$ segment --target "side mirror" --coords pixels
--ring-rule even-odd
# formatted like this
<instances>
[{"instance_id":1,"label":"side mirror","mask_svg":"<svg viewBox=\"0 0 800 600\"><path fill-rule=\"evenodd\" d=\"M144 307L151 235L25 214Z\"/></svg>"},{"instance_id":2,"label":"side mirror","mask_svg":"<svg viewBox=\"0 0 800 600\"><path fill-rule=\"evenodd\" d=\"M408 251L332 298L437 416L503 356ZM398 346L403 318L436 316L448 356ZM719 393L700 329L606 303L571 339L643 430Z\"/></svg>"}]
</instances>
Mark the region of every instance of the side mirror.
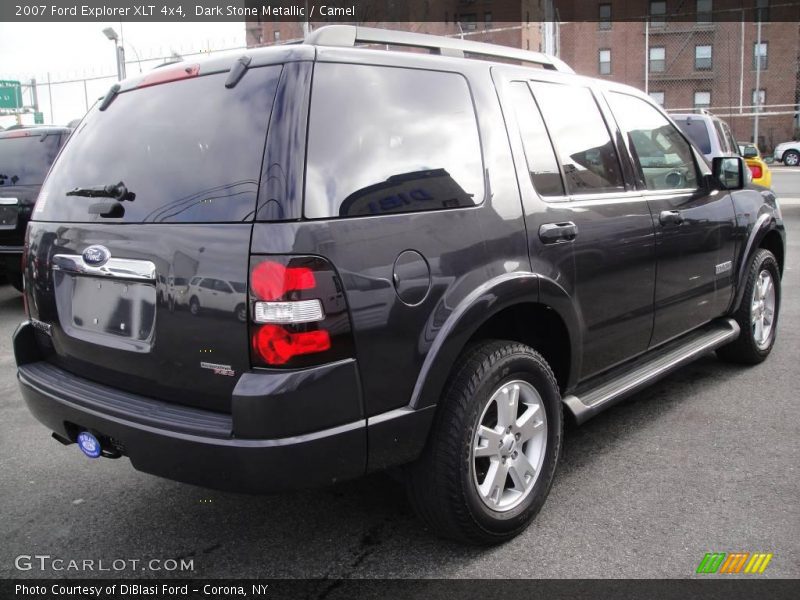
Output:
<instances>
[{"instance_id":1,"label":"side mirror","mask_svg":"<svg viewBox=\"0 0 800 600\"><path fill-rule=\"evenodd\" d=\"M742 189L745 185L747 180L745 174L746 164L743 158L739 156L732 156L728 157L715 157L712 161L712 172L715 180L718 182L722 189L731 190L737 190Z\"/></svg>"}]
</instances>

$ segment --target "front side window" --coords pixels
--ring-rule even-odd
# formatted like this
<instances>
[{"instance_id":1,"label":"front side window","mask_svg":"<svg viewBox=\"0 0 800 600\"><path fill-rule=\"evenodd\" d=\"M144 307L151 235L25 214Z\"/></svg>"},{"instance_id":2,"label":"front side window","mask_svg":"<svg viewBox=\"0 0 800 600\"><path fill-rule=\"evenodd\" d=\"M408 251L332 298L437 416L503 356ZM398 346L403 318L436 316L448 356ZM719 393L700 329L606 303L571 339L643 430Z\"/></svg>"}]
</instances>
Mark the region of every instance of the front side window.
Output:
<instances>
[{"instance_id":1,"label":"front side window","mask_svg":"<svg viewBox=\"0 0 800 600\"><path fill-rule=\"evenodd\" d=\"M664 47L651 47L649 51L649 67L651 72L661 72L665 71L666 63L666 55Z\"/></svg>"},{"instance_id":2,"label":"front side window","mask_svg":"<svg viewBox=\"0 0 800 600\"><path fill-rule=\"evenodd\" d=\"M618 93L609 93L608 97L611 107L621 128L625 134L632 149L642 178L648 190L661 190L693 188L697 186L697 170L690 146L670 122L652 106L640 98Z\"/></svg>"},{"instance_id":3,"label":"front side window","mask_svg":"<svg viewBox=\"0 0 800 600\"><path fill-rule=\"evenodd\" d=\"M460 74L423 70L350 64L320 63L315 66L309 125L305 193L305 215L309 218L348 217L447 209L481 204L484 192L483 167L475 112L466 80Z\"/></svg>"},{"instance_id":4,"label":"front side window","mask_svg":"<svg viewBox=\"0 0 800 600\"><path fill-rule=\"evenodd\" d=\"M527 83L519 82L514 82L511 87L511 98L514 107L529 174L535 189L542 196L564 196L564 187L553 147L539 109L534 101Z\"/></svg>"},{"instance_id":5,"label":"front side window","mask_svg":"<svg viewBox=\"0 0 800 600\"><path fill-rule=\"evenodd\" d=\"M533 91L555 145L563 168L568 194L576 194L620 192L625 189L619 161L610 133L592 93L588 88L568 85L536 82L532 84Z\"/></svg>"},{"instance_id":6,"label":"front side window","mask_svg":"<svg viewBox=\"0 0 800 600\"><path fill-rule=\"evenodd\" d=\"M603 49L599 51L599 73L603 75L610 74L611 72L611 50L607 49Z\"/></svg>"},{"instance_id":7,"label":"front side window","mask_svg":"<svg viewBox=\"0 0 800 600\"><path fill-rule=\"evenodd\" d=\"M697 45L695 48L695 70L710 70L712 67L712 45Z\"/></svg>"}]
</instances>

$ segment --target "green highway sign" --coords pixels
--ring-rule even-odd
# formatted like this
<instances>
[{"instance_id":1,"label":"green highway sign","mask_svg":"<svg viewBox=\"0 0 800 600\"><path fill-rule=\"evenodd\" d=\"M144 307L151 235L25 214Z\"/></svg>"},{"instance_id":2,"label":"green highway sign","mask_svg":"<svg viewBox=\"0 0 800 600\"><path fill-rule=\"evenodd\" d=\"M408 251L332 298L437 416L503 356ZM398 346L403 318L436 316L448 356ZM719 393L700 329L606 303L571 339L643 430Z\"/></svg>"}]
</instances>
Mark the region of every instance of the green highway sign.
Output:
<instances>
[{"instance_id":1,"label":"green highway sign","mask_svg":"<svg viewBox=\"0 0 800 600\"><path fill-rule=\"evenodd\" d=\"M44 124L44 117L42 112L34 112L34 124Z\"/></svg>"},{"instance_id":2,"label":"green highway sign","mask_svg":"<svg viewBox=\"0 0 800 600\"><path fill-rule=\"evenodd\" d=\"M0 109L19 109L23 107L21 85L19 81L7 80L0 80Z\"/></svg>"}]
</instances>

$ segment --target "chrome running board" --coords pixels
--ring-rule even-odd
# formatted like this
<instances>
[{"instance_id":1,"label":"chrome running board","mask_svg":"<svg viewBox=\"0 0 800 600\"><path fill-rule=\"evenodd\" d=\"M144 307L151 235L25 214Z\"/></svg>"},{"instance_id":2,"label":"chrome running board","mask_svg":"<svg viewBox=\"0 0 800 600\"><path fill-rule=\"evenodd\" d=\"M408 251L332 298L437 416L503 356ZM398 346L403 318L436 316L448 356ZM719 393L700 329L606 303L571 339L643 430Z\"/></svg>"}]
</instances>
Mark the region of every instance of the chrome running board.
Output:
<instances>
[{"instance_id":1,"label":"chrome running board","mask_svg":"<svg viewBox=\"0 0 800 600\"><path fill-rule=\"evenodd\" d=\"M624 368L619 376L609 380L605 378L599 383L584 389L579 388L574 395L568 395L562 400L572 413L579 425L629 395L649 385L662 377L691 362L703 354L726 344L736 339L740 332L739 324L730 319L722 319L709 324L641 357L632 367Z\"/></svg>"}]
</instances>

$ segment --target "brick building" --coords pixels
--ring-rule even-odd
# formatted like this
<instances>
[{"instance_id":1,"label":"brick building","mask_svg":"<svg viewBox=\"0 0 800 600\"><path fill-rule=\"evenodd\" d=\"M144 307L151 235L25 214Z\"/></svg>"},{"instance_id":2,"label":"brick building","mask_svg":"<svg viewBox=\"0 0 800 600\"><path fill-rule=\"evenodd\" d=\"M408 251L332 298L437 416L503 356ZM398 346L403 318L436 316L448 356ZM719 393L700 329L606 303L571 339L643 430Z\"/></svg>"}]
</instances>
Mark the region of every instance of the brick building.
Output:
<instances>
[{"instance_id":1,"label":"brick building","mask_svg":"<svg viewBox=\"0 0 800 600\"><path fill-rule=\"evenodd\" d=\"M486 42L539 51L544 50L545 27L542 23L546 14L548 3L544 0L426 0L408 0L404 2L386 2L382 15L390 19L386 21L374 21L369 13L359 14L351 21L313 20L308 26L314 28L331 23L356 23L360 25L459 37L470 40ZM248 47L267 45L302 39L305 22L260 18L246 21L246 39ZM421 16L426 20L418 21Z\"/></svg>"},{"instance_id":2,"label":"brick building","mask_svg":"<svg viewBox=\"0 0 800 600\"><path fill-rule=\"evenodd\" d=\"M758 111L759 144L765 151L795 136L800 88L800 22L786 11L786 3L763 0L611 0L409 0L405 2L387 2L382 10L387 21L373 21L368 13L357 15L350 23L451 36L555 53L582 74L615 80L647 91L669 111L707 108L728 121L738 140L753 140L755 115ZM315 28L335 21L300 22L260 18L246 22L247 45L253 47L302 39L305 26ZM760 44L757 23L759 15L762 19ZM760 12L742 6L760 6ZM423 16L425 21L411 20Z\"/></svg>"},{"instance_id":3,"label":"brick building","mask_svg":"<svg viewBox=\"0 0 800 600\"><path fill-rule=\"evenodd\" d=\"M570 16L577 20L559 25L559 55L579 73L621 82L645 90L667 110L684 111L705 108L727 120L738 140L752 140L757 111L759 146L769 152L776 144L794 138L797 126L798 62L800 55L800 24L796 21L762 21L760 36L755 12L731 9L736 5L718 0L664 0L644 3L647 15L627 14L631 21L617 21L620 12L632 4L623 0L604 0L596 2L581 2ZM764 12L764 19L786 17ZM769 11L769 2L761 2L762 8ZM580 22L592 18L595 22Z\"/></svg>"}]
</instances>

